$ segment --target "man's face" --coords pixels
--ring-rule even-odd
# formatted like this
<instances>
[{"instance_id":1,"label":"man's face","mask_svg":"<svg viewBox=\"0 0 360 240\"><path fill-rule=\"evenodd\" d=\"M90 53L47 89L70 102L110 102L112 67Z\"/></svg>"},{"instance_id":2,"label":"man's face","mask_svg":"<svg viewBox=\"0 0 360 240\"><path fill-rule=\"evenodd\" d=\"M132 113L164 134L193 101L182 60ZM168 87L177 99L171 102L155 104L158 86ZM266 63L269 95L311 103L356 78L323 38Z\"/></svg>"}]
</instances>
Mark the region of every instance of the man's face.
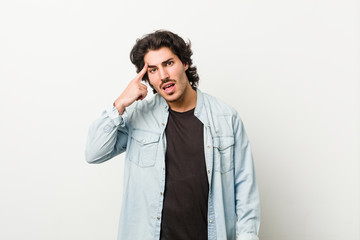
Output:
<instances>
[{"instance_id":1,"label":"man's face","mask_svg":"<svg viewBox=\"0 0 360 240\"><path fill-rule=\"evenodd\" d=\"M151 50L144 55L144 60L148 65L148 72L147 70L149 81L150 83L157 92L168 102L175 102L180 101L184 97L186 92L192 89L185 72L188 68L188 64L183 64L177 56L170 49L166 47L161 48L156 50Z\"/></svg>"}]
</instances>

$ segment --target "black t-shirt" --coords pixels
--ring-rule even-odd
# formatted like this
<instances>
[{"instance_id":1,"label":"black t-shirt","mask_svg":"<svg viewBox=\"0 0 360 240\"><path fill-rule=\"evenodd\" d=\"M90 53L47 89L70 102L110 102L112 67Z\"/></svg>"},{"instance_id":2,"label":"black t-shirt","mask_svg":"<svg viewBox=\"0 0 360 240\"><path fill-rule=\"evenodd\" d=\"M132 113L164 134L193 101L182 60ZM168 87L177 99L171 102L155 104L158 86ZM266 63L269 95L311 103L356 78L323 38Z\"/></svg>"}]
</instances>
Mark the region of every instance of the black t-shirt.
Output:
<instances>
[{"instance_id":1,"label":"black t-shirt","mask_svg":"<svg viewBox=\"0 0 360 240\"><path fill-rule=\"evenodd\" d=\"M199 119L194 116L194 109L186 112L175 112L170 109L167 126L165 131L167 141L166 160L166 183L164 195L161 229L161 240L207 240L207 222L208 200L209 185L206 170L204 150L203 125Z\"/></svg>"}]
</instances>

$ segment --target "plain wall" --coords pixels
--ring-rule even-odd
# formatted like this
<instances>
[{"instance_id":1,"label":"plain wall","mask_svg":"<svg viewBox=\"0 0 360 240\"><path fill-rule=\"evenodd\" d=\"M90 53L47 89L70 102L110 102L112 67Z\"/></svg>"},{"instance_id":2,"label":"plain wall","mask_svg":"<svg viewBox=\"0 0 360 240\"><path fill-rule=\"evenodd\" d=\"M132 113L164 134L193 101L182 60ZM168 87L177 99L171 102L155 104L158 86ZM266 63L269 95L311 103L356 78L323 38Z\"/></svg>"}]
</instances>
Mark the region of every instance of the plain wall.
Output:
<instances>
[{"instance_id":1,"label":"plain wall","mask_svg":"<svg viewBox=\"0 0 360 240\"><path fill-rule=\"evenodd\" d=\"M260 235L261 240L359 240L359 137L359 63L359 4L356 0L234 1L80 1L13 0L0 2L0 122L0 240L116 239L122 197L123 155L99 165L86 164L84 153L88 127L120 94L135 74L135 68L130 64L129 53L137 37L157 29L169 29L192 41L194 60L201 78L200 89L213 95L234 106L242 117L252 145L261 198L262 216Z\"/></svg>"}]
</instances>

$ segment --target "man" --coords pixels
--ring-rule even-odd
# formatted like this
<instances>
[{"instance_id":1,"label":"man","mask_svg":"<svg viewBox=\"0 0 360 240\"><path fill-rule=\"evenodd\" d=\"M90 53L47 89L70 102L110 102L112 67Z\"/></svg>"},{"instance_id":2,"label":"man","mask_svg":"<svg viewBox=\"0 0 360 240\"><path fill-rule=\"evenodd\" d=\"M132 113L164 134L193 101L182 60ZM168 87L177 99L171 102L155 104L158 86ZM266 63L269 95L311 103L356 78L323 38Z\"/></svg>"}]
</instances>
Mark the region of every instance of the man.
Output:
<instances>
[{"instance_id":1,"label":"man","mask_svg":"<svg viewBox=\"0 0 360 240\"><path fill-rule=\"evenodd\" d=\"M138 74L115 101L90 128L86 150L86 158L89 163L101 163L125 151L124 192L118 239L125 240L178 240L230 239L251 240L258 239L259 221L259 200L250 145L240 118L234 109L197 89L199 79L196 69L192 64L190 43L186 43L180 36L168 31L157 31L138 39L130 54L131 60L136 67ZM151 100L143 100L147 94L147 86L141 83L142 79L149 83L155 94Z\"/></svg>"}]
</instances>

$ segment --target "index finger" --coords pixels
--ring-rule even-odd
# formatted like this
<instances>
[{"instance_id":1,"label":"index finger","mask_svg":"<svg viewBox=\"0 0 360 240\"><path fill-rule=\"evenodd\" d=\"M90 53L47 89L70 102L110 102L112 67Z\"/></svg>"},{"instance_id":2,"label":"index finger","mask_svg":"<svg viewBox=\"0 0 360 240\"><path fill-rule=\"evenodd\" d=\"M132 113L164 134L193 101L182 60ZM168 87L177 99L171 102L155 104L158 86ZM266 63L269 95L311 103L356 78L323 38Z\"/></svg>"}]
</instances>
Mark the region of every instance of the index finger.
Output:
<instances>
[{"instance_id":1,"label":"index finger","mask_svg":"<svg viewBox=\"0 0 360 240\"><path fill-rule=\"evenodd\" d=\"M137 81L138 81L140 82L147 71L148 68L148 64L146 62L143 68L138 74L136 77Z\"/></svg>"}]
</instances>

